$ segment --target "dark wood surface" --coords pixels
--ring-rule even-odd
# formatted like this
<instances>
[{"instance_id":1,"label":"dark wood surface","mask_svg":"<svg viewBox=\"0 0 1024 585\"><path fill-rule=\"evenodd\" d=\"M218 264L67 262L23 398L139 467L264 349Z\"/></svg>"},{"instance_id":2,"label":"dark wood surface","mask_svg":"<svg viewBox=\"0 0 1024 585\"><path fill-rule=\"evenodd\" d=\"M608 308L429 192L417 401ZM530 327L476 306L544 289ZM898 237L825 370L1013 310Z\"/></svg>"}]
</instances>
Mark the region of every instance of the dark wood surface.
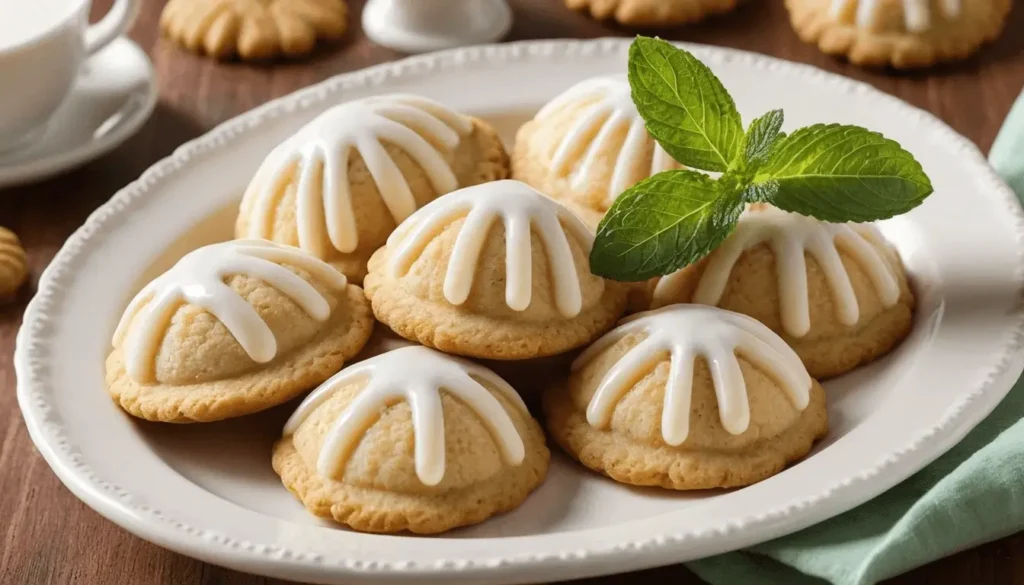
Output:
<instances>
[{"instance_id":1,"label":"dark wood surface","mask_svg":"<svg viewBox=\"0 0 1024 585\"><path fill-rule=\"evenodd\" d=\"M114 152L67 175L35 185L0 191L0 223L19 234L28 250L33 284L65 239L94 208L182 142L200 134L220 122L264 102L330 76L402 56L368 42L359 29L360 0L353 2L352 29L344 42L299 62L268 65L219 64L181 51L160 40L156 29L162 0L147 0L131 35L154 60L161 100L152 118L138 134ZM15 585L54 584L279 584L283 582L222 569L165 550L130 535L81 504L61 485L31 444L16 403L11 354L24 307L34 289L30 283L14 303L0 306L0 583ZM1003 38L966 63L909 74L865 71L825 56L799 42L789 25L781 0L748 0L735 13L694 26L657 31L662 37L740 48L807 63L863 80L932 112L987 151L1024 81L1024 5L1017 5ZM1023 533L933 563L896 579L892 583L999 585L1024 584L1024 537ZM560 0L513 0L516 22L509 39L630 35L636 32L607 26L566 10ZM644 580L689 585L701 582L681 566L591 580L587 584L624 584ZM104 12L110 0L95 0L94 16Z\"/></svg>"}]
</instances>

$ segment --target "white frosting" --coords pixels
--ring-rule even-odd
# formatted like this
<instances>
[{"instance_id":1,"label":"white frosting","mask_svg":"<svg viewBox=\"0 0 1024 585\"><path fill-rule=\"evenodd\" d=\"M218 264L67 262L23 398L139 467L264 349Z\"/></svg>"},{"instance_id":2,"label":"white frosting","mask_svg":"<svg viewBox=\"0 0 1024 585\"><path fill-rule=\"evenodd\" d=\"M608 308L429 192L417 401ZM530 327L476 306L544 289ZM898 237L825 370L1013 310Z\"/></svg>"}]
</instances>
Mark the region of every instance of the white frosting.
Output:
<instances>
[{"instance_id":1,"label":"white frosting","mask_svg":"<svg viewBox=\"0 0 1024 585\"><path fill-rule=\"evenodd\" d=\"M931 0L902 0L906 31L917 33L925 32L931 25L932 19L930 6ZM830 9L833 17L837 18L848 9L851 3L857 2L856 23L858 27L867 28L874 25L877 18L880 0L832 0ZM939 0L938 4L941 12L946 19L954 19L960 16L962 9L962 0Z\"/></svg>"},{"instance_id":2,"label":"white frosting","mask_svg":"<svg viewBox=\"0 0 1024 585\"><path fill-rule=\"evenodd\" d=\"M270 220L284 184L296 180L296 216L299 246L322 258L327 257L326 240L341 253L351 253L358 247L358 233L348 174L348 161L353 149L361 156L396 224L401 222L416 210L417 204L407 180L385 147L385 143L399 147L423 169L436 193L446 193L458 188L458 180L446 157L472 129L472 120L427 99L410 95L394 94L353 101L329 109L272 151L261 165L247 191L245 198L253 208L247 237L270 238L273 226Z\"/></svg>"},{"instance_id":3,"label":"white frosting","mask_svg":"<svg viewBox=\"0 0 1024 585\"><path fill-rule=\"evenodd\" d=\"M574 190L585 189L592 180L599 153L607 149L607 143L616 131L623 127L629 128L616 160L606 199L608 206L624 191L640 180L678 166L668 153L650 137L632 99L629 83L621 79L603 77L586 80L571 87L543 107L534 119L541 122L571 103L588 102L585 108L556 147L551 162L551 173L559 175L571 172L571 185ZM636 160L641 157L652 142L654 148L652 162L647 174L638 176L634 169ZM584 159L579 161L581 151Z\"/></svg>"},{"instance_id":4,"label":"white frosting","mask_svg":"<svg viewBox=\"0 0 1024 585\"><path fill-rule=\"evenodd\" d=\"M568 239L570 234L588 255L595 238L589 228L571 211L523 183L511 180L503 180L465 188L436 199L419 210L392 233L387 244L391 251L391 259L388 268L394 278L400 278L406 274L428 244L450 224L461 218L465 218L454 245L445 277L443 292L448 302L458 306L466 301L472 288L479 257L491 228L496 221L501 221L505 230L506 260L506 304L514 310L523 311L530 305L532 294L532 251L531 232L537 233L543 243L551 267L556 307L565 318L575 317L582 309L582 293L576 267Z\"/></svg>"},{"instance_id":5,"label":"white frosting","mask_svg":"<svg viewBox=\"0 0 1024 585\"><path fill-rule=\"evenodd\" d=\"M621 325L598 340L580 355L572 365L574 371L581 369L623 338L632 334L644 334L644 339L625 354L603 377L587 408L587 422L598 430L610 424L617 402L668 355L670 368L665 391L661 425L664 442L673 446L681 445L688 437L695 358L705 358L711 373L722 426L733 435L743 434L749 426L750 408L743 376L737 355L758 367L775 381L796 408L801 411L808 406L812 381L798 356L785 342L763 324L747 316L719 309L692 305L675 305L632 316Z\"/></svg>"},{"instance_id":6,"label":"white frosting","mask_svg":"<svg viewBox=\"0 0 1024 585\"><path fill-rule=\"evenodd\" d=\"M797 337L805 335L810 329L810 311L805 253L811 255L816 261L832 290L837 316L842 324L852 326L859 321L859 305L848 274L839 254L840 249L855 260L875 288L884 306L893 307L900 298L900 288L893 269L876 247L885 242L875 227L867 224L834 224L775 209L748 211L741 217L736 229L708 258L692 299L695 304L716 305L721 301L734 266L744 252L763 243L768 245L774 254L777 273L782 325L787 334ZM656 305L673 303L683 272L679 271L660 279L652 296Z\"/></svg>"},{"instance_id":7,"label":"white frosting","mask_svg":"<svg viewBox=\"0 0 1024 585\"><path fill-rule=\"evenodd\" d=\"M317 459L317 473L326 478L339 479L366 430L378 420L386 408L400 401L407 401L412 413L416 473L422 483L429 486L436 485L443 479L445 471L445 438L441 391L448 392L475 412L494 439L505 461L513 466L521 464L526 454L523 440L502 404L483 383L492 387L525 415L529 416L527 408L515 390L499 376L482 366L421 346L413 346L396 349L346 368L325 382L304 400L286 423L283 433L286 437L295 433L304 421L339 389L358 381L366 380L366 385L345 408L327 432Z\"/></svg>"},{"instance_id":8,"label":"white frosting","mask_svg":"<svg viewBox=\"0 0 1024 585\"><path fill-rule=\"evenodd\" d=\"M278 351L274 334L252 305L224 282L232 275L242 275L260 280L285 294L315 320L323 322L330 317L331 309L328 301L312 284L280 264L284 263L300 268L331 287L340 290L346 286L346 278L331 266L295 248L258 240L235 240L203 247L184 256L176 265L143 288L130 303L116 329L113 340L115 346L125 341L124 351L127 373L137 383L146 383L154 379L155 358L170 319L181 304L188 303L208 311L224 325L254 362L263 363L273 360ZM126 338L130 327L132 334Z\"/></svg>"}]
</instances>

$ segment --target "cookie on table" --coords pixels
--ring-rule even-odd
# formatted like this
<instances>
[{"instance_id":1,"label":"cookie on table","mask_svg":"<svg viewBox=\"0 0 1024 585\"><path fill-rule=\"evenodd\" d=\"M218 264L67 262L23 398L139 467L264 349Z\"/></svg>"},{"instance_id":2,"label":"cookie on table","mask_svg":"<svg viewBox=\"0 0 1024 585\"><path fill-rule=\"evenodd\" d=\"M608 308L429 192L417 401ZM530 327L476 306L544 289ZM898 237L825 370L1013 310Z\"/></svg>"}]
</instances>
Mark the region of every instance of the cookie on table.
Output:
<instances>
[{"instance_id":1,"label":"cookie on table","mask_svg":"<svg viewBox=\"0 0 1024 585\"><path fill-rule=\"evenodd\" d=\"M0 302L13 298L27 278L28 274L26 254L16 234L6 228L0 227Z\"/></svg>"},{"instance_id":2,"label":"cookie on table","mask_svg":"<svg viewBox=\"0 0 1024 585\"><path fill-rule=\"evenodd\" d=\"M556 443L584 465L623 483L680 490L740 487L764 480L807 454L816 440L826 435L828 424L824 390L811 378L791 348L765 326L751 318L712 307L677 305L636 315L586 349L574 362L569 380L554 384L543 394L547 428Z\"/></svg>"},{"instance_id":3,"label":"cookie on table","mask_svg":"<svg viewBox=\"0 0 1024 585\"><path fill-rule=\"evenodd\" d=\"M236 237L262 238L299 247L336 267L356 283L361 283L366 273L366 263L371 254L382 245L395 227L428 201L456 189L508 177L509 159L495 130L484 121L460 114L434 101L413 95L389 94L349 102L327 110L272 151L263 162L245 191L236 225Z\"/></svg>"},{"instance_id":4,"label":"cookie on table","mask_svg":"<svg viewBox=\"0 0 1024 585\"><path fill-rule=\"evenodd\" d=\"M833 224L766 206L745 211L735 230L711 255L657 281L652 290L652 308L678 303L701 303L752 316L783 337L802 359L811 375L818 379L839 375L881 356L899 344L912 329L915 299L899 256L871 224Z\"/></svg>"},{"instance_id":5,"label":"cookie on table","mask_svg":"<svg viewBox=\"0 0 1024 585\"><path fill-rule=\"evenodd\" d=\"M904 69L930 66L939 62L961 60L973 54L985 43L993 40L1000 35L1012 5L1012 0L785 0L793 26L803 41L817 45L825 53L844 56L857 65L888 66Z\"/></svg>"},{"instance_id":6,"label":"cookie on table","mask_svg":"<svg viewBox=\"0 0 1024 585\"><path fill-rule=\"evenodd\" d=\"M113 348L106 361L106 383L109 393L124 410L137 417L159 422L207 422L240 416L275 406L306 392L337 372L346 360L357 354L371 335L373 317L360 287L348 284L344 276L330 266L298 249L256 240L237 240L203 247L183 257L174 267L147 285L130 303L113 336Z\"/></svg>"},{"instance_id":7,"label":"cookie on table","mask_svg":"<svg viewBox=\"0 0 1024 585\"><path fill-rule=\"evenodd\" d=\"M536 358L562 353L585 345L612 326L625 309L626 288L591 274L588 259L595 235L574 213L519 181L504 180L466 188L438 198L408 218L370 259L365 288L376 318L402 336L446 352L485 359L516 360Z\"/></svg>"},{"instance_id":8,"label":"cookie on table","mask_svg":"<svg viewBox=\"0 0 1024 585\"><path fill-rule=\"evenodd\" d=\"M589 12L592 17L599 20L613 19L621 24L629 26L638 26L661 27L696 22L713 15L730 11L736 7L738 0L565 0L567 6L571 9Z\"/></svg>"},{"instance_id":9,"label":"cookie on table","mask_svg":"<svg viewBox=\"0 0 1024 585\"><path fill-rule=\"evenodd\" d=\"M310 53L318 41L333 41L343 36L347 28L347 6L344 0L169 0L163 10L160 21L161 32L168 38L191 51L221 59L236 56L245 60L269 59L280 56L294 57Z\"/></svg>"},{"instance_id":10,"label":"cookie on table","mask_svg":"<svg viewBox=\"0 0 1024 585\"><path fill-rule=\"evenodd\" d=\"M274 447L272 462L284 485L315 515L333 519L356 530L383 533L408 532L432 534L480 522L518 507L546 476L550 456L542 430L511 386L485 367L419 345L394 350L349 367L330 379L304 400L286 424L282 438Z\"/></svg>"}]
</instances>

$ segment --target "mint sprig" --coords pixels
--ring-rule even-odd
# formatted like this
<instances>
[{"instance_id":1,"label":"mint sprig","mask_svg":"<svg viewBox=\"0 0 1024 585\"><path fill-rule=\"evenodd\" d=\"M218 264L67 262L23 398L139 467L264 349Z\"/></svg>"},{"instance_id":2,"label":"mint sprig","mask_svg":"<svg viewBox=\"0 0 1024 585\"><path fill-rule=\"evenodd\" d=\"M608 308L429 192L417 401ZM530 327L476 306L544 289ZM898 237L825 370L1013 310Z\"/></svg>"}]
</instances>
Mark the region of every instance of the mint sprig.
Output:
<instances>
[{"instance_id":1,"label":"mint sprig","mask_svg":"<svg viewBox=\"0 0 1024 585\"><path fill-rule=\"evenodd\" d=\"M786 136L781 130L785 119L782 110L773 110L752 121L745 132L733 99L710 69L688 52L658 39L638 37L629 49L629 77L633 100L651 135L676 160L687 167L723 173L716 179L696 171L676 170L660 173L621 193L600 224L590 259L592 273L617 280L637 281L669 273L705 257L732 232L746 203L761 202L830 222L863 222L883 219L904 213L919 205L933 190L929 179L913 156L893 141L864 128L834 124L821 124L799 129Z\"/></svg>"}]
</instances>

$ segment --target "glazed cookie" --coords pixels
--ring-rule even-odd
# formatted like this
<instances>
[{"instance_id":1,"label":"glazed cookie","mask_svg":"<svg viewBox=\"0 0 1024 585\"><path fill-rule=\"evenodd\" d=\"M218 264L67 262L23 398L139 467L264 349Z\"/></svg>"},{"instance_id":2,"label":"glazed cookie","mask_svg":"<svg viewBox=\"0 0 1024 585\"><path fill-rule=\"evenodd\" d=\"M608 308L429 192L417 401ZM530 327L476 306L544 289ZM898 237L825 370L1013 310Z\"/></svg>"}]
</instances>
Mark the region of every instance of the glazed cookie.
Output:
<instances>
[{"instance_id":1,"label":"glazed cookie","mask_svg":"<svg viewBox=\"0 0 1024 585\"><path fill-rule=\"evenodd\" d=\"M631 98L630 86L624 79L601 77L583 81L558 96L542 108L532 120L523 125L517 133L513 155L513 178L520 180L553 197L577 212L592 228L596 227L618 195L638 182L662 171L682 168L649 134Z\"/></svg>"},{"instance_id":2,"label":"glazed cookie","mask_svg":"<svg viewBox=\"0 0 1024 585\"><path fill-rule=\"evenodd\" d=\"M429 534L480 522L518 507L546 476L550 455L541 429L511 386L482 366L420 346L397 349L343 370L305 399L286 424L282 438L274 447L273 466L285 485L314 515L327 517L361 531L388 533L406 531Z\"/></svg>"},{"instance_id":3,"label":"glazed cookie","mask_svg":"<svg viewBox=\"0 0 1024 585\"><path fill-rule=\"evenodd\" d=\"M0 302L13 298L28 276L26 255L16 234L5 228L0 227Z\"/></svg>"},{"instance_id":4,"label":"glazed cookie","mask_svg":"<svg viewBox=\"0 0 1024 585\"><path fill-rule=\"evenodd\" d=\"M244 415L278 405L318 385L340 369L344 361L358 353L371 334L373 318L360 287L347 284L344 276L328 265L294 248L256 240L239 240L202 247L183 257L174 267L147 285L129 304L113 337L113 349L106 361L106 386L113 399L130 414L144 419L167 422L207 422Z\"/></svg>"},{"instance_id":5,"label":"glazed cookie","mask_svg":"<svg viewBox=\"0 0 1024 585\"><path fill-rule=\"evenodd\" d=\"M449 353L488 359L513 360L536 358L565 352L584 345L612 326L624 310L626 293L622 285L591 275L588 258L594 236L584 223L569 210L522 183L506 180L459 190L429 204L406 220L371 258L365 288L377 319L404 337Z\"/></svg>"},{"instance_id":6,"label":"glazed cookie","mask_svg":"<svg viewBox=\"0 0 1024 585\"><path fill-rule=\"evenodd\" d=\"M235 55L246 60L266 59L283 55L291 57L310 53L318 40L336 40L344 34L347 28L347 8L344 0L170 0L165 6L160 19L161 32L169 39L193 52L206 54L218 58L227 58Z\"/></svg>"},{"instance_id":7,"label":"glazed cookie","mask_svg":"<svg viewBox=\"0 0 1024 585\"><path fill-rule=\"evenodd\" d=\"M329 109L271 152L260 167L244 194L236 227L236 237L257 237L300 247L344 272L353 282L361 283L366 273L366 261L384 243L393 229L423 204L460 187L506 178L509 171L508 157L494 129L482 121L453 112L438 103L417 96L393 94L354 101Z\"/></svg>"},{"instance_id":8,"label":"glazed cookie","mask_svg":"<svg viewBox=\"0 0 1024 585\"><path fill-rule=\"evenodd\" d=\"M779 337L753 318L710 307L680 305L636 315L589 347L574 363L569 380L550 387L543 397L548 429L560 446L586 466L623 483L681 490L738 487L761 481L806 455L815 441L826 434L828 425L824 390L807 374L798 357Z\"/></svg>"},{"instance_id":9,"label":"glazed cookie","mask_svg":"<svg viewBox=\"0 0 1024 585\"><path fill-rule=\"evenodd\" d=\"M734 233L708 257L661 279L653 287L652 306L656 308L675 303L697 303L716 306L752 316L782 336L798 354L813 377L822 378L839 375L882 355L900 343L911 330L915 302L902 262L877 229L868 224L832 224L769 207L743 213Z\"/></svg>"},{"instance_id":10,"label":"glazed cookie","mask_svg":"<svg viewBox=\"0 0 1024 585\"><path fill-rule=\"evenodd\" d=\"M566 0L566 4L570 9L587 11L596 19L603 20L612 18L621 24L631 26L643 26L662 27L695 22L712 15L729 11L736 7L737 0Z\"/></svg>"},{"instance_id":11,"label":"glazed cookie","mask_svg":"<svg viewBox=\"0 0 1024 585\"><path fill-rule=\"evenodd\" d=\"M977 51L981 45L999 36L1012 6L1011 0L786 0L793 26L803 41L817 45L825 53L845 56L854 64L903 68L925 67L939 62L964 59Z\"/></svg>"}]
</instances>

